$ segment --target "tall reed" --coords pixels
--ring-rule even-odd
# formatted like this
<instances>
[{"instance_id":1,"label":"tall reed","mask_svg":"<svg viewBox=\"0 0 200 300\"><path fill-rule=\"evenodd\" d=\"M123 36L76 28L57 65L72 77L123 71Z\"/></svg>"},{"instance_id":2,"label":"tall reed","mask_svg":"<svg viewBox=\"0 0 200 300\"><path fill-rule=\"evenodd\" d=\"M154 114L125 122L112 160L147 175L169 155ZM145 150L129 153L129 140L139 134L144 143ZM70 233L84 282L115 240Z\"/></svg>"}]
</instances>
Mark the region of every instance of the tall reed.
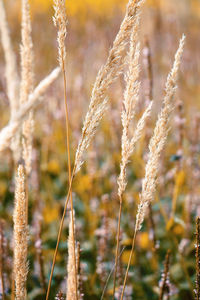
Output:
<instances>
[{"instance_id":1,"label":"tall reed","mask_svg":"<svg viewBox=\"0 0 200 300\"><path fill-rule=\"evenodd\" d=\"M119 203L120 203L118 219L117 232L117 241L115 259L114 286L113 284L113 299L114 299L116 280L117 269L118 265L119 245L120 230L123 196L127 184L126 179L126 167L135 148L137 142L141 136L147 120L151 112L152 102L149 103L149 105L138 122L132 137L130 131L130 125L134 118L135 114L135 109L139 99L140 84L139 79L140 68L139 64L140 52L140 46L138 34L139 27L140 11L138 11L135 17L135 24L133 28L130 40L130 47L127 60L128 70L125 76L126 86L124 93L124 102L123 100L124 108L121 114L122 126L123 128L121 142L121 155L120 174L118 180L118 189Z\"/></svg>"},{"instance_id":2,"label":"tall reed","mask_svg":"<svg viewBox=\"0 0 200 300\"><path fill-rule=\"evenodd\" d=\"M154 131L153 135L149 143L149 155L145 170L145 176L142 185L142 191L140 195L140 201L136 217L136 221L133 239L132 242L132 247L128 263L124 280L122 293L120 299L122 300L123 298L127 279L132 257L134 250L135 241L137 232L140 230L149 204L152 202L154 195L156 187L156 181L158 173L159 161L160 155L165 145L168 134L169 128L169 124L170 116L174 106L172 101L177 88L178 72L180 66L184 45L185 40L185 36L183 35L180 41L178 49L175 55L174 63L171 71L168 76L165 88L165 92L166 94L163 101L163 107L158 117Z\"/></svg>"},{"instance_id":3,"label":"tall reed","mask_svg":"<svg viewBox=\"0 0 200 300\"><path fill-rule=\"evenodd\" d=\"M70 139L69 134L70 134L68 109L67 92L66 72L65 65L66 59L66 55L65 40L67 33L66 27L67 23L66 11L65 4L64 0L58 1L60 0L54 0L54 6L55 14L53 18L54 25L58 27L57 41L58 43L58 56L59 64L62 70L63 75L64 91L65 109L66 131L67 154L68 170L68 180L70 184L71 178L71 169L70 146ZM74 214L72 194L72 190L70 190L71 215L72 229L71 235L73 248L73 252L74 268L75 272L70 276L74 275L75 299L78 300L77 291L77 278L76 274L77 274L76 266L75 243L74 220ZM48 299L50 292L51 283L55 262L56 257L54 256L53 260L48 287L46 297Z\"/></svg>"},{"instance_id":4,"label":"tall reed","mask_svg":"<svg viewBox=\"0 0 200 300\"><path fill-rule=\"evenodd\" d=\"M88 111L85 118L82 131L82 135L77 148L75 159L74 167L71 176L71 180L69 184L68 193L66 199L62 217L60 223L57 239L57 243L55 249L49 282L49 290L50 288L56 259L62 231L64 221L72 186L73 180L75 175L80 169L84 161L84 154L89 146L91 141L94 136L98 126L105 112L107 107L107 103L106 92L113 82L117 79L120 74L124 64L123 60L124 54L125 49L130 37L135 21L135 16L138 10L143 2L143 0L130 0L127 6L126 13L124 19L121 24L119 31L113 43L113 45L109 53L108 58L104 66L100 70L96 78L92 93L91 99ZM49 291L46 296L46 300L48 299Z\"/></svg>"}]
</instances>

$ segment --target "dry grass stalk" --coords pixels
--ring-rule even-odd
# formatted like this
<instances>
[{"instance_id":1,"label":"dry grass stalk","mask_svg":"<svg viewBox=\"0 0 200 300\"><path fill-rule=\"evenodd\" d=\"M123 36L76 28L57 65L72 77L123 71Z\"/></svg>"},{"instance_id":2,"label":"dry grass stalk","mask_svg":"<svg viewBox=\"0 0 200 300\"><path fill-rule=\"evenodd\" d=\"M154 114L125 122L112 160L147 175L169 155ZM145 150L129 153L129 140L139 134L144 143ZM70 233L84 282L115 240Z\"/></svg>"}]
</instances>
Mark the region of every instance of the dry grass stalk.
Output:
<instances>
[{"instance_id":1,"label":"dry grass stalk","mask_svg":"<svg viewBox=\"0 0 200 300\"><path fill-rule=\"evenodd\" d=\"M77 273L76 271L77 267L76 254L74 258L74 250L73 243L74 245L73 234L75 228L73 228L74 225L72 221L72 213L70 210L70 219L69 228L68 247L68 260L67 271L68 275L67 280L67 286L66 299L68 300L72 300L76 299L77 279ZM76 262L76 266L74 265L74 261Z\"/></svg>"},{"instance_id":2,"label":"dry grass stalk","mask_svg":"<svg viewBox=\"0 0 200 300\"><path fill-rule=\"evenodd\" d=\"M33 68L33 45L31 35L32 28L31 30L30 9L28 0L22 0L22 18L21 33L22 37L21 52L21 73L20 96L20 106L29 100L29 96L33 91L33 83L34 79ZM32 111L30 111L28 119L24 121L22 133L23 135L22 139L23 153L23 157L25 162L26 172L29 175L31 170L32 150L32 137L34 124Z\"/></svg>"},{"instance_id":3,"label":"dry grass stalk","mask_svg":"<svg viewBox=\"0 0 200 300\"><path fill-rule=\"evenodd\" d=\"M168 250L167 254L166 254L164 266L164 271L162 275L160 286L160 291L159 300L163 300L165 295L166 295L168 300L169 300L170 290L169 272L170 262L170 250Z\"/></svg>"},{"instance_id":4,"label":"dry grass stalk","mask_svg":"<svg viewBox=\"0 0 200 300\"><path fill-rule=\"evenodd\" d=\"M5 298L5 290L4 275L4 263L3 261L5 257L4 244L4 225L3 220L0 220L0 291L1 299L4 300Z\"/></svg>"},{"instance_id":5,"label":"dry grass stalk","mask_svg":"<svg viewBox=\"0 0 200 300\"><path fill-rule=\"evenodd\" d=\"M159 116L155 127L154 132L149 144L149 155L145 170L145 177L142 184L142 191L140 197L140 202L136 218L136 231L140 230L147 208L149 204L153 199L156 186L156 180L158 171L159 159L161 153L165 145L169 129L169 122L170 116L174 106L172 101L177 87L178 71L180 66L181 58L183 51L185 39L184 34L180 41L179 47L176 53L173 67L167 79L165 90L166 94L163 103L163 107Z\"/></svg>"},{"instance_id":6,"label":"dry grass stalk","mask_svg":"<svg viewBox=\"0 0 200 300\"><path fill-rule=\"evenodd\" d=\"M59 292L58 292L55 298L55 300L64 300L65 298L64 299L64 295L61 291Z\"/></svg>"},{"instance_id":7,"label":"dry grass stalk","mask_svg":"<svg viewBox=\"0 0 200 300\"><path fill-rule=\"evenodd\" d=\"M65 64L66 54L65 43L65 39L67 32L66 27L67 21L65 5L65 0L57 1L59 0L54 0L54 6L55 14L53 18L54 25L58 27L58 34L57 39L58 43L59 63L62 70L63 76L64 89L65 107L66 132L67 151L68 167L68 179L70 184L72 178L71 169L70 149L69 132L69 122L68 109L67 94L66 73ZM73 246L73 255L75 275L74 279L75 285L75 299L78 300L77 278L76 257L75 234L74 229L75 228L74 223L74 211L73 206L72 189L70 189L71 216L72 220L71 219L72 225L72 233L71 231ZM47 290L46 299L48 299L50 292L52 278L55 264L56 256L54 255L50 276ZM61 222L62 224L62 219Z\"/></svg>"},{"instance_id":8,"label":"dry grass stalk","mask_svg":"<svg viewBox=\"0 0 200 300\"><path fill-rule=\"evenodd\" d=\"M149 210L148 214L149 218L149 230L150 232L149 237L150 239L153 243L153 250L155 254L159 247L159 242L157 242L155 228L156 227L155 224L153 216L153 211L151 203L149 205Z\"/></svg>"},{"instance_id":9,"label":"dry grass stalk","mask_svg":"<svg viewBox=\"0 0 200 300\"><path fill-rule=\"evenodd\" d=\"M26 287L27 274L28 270L27 263L27 241L28 237L26 209L26 205L25 182L25 171L23 165L19 165L17 174L16 179L15 201L15 205L13 218L14 224L14 267L15 289L15 298L18 300L25 300L27 296Z\"/></svg>"},{"instance_id":10,"label":"dry grass stalk","mask_svg":"<svg viewBox=\"0 0 200 300\"><path fill-rule=\"evenodd\" d=\"M152 59L152 55L150 47L150 44L147 38L146 37L145 44L145 45L143 49L143 63L145 71L144 93L145 99L145 103L147 106L152 99L153 101L153 74ZM148 119L146 123L146 128L144 129L145 135L145 147L147 146L152 133L151 127Z\"/></svg>"},{"instance_id":11,"label":"dry grass stalk","mask_svg":"<svg viewBox=\"0 0 200 300\"><path fill-rule=\"evenodd\" d=\"M138 122L135 132L135 133L131 140L126 140L128 148L126 150L124 158L122 153L122 158L121 171L119 179L119 187L118 192L120 203L119 214L118 219L117 240L116 252L115 261L115 272L117 272L118 261L119 247L119 243L121 216L122 207L123 195L126 185L126 166L130 157L134 150L135 146L137 142L141 136L147 120L151 112L152 105L152 101L146 109L141 118ZM114 278L114 284L115 282L115 277ZM113 275L116 276L116 273ZM114 298L114 293L113 296Z\"/></svg>"},{"instance_id":12,"label":"dry grass stalk","mask_svg":"<svg viewBox=\"0 0 200 300\"><path fill-rule=\"evenodd\" d=\"M117 269L118 265L119 243L121 217L122 203L122 196L125 190L127 184L126 179L126 167L133 152L136 144L139 139L140 138L146 123L146 121L150 114L152 105L152 101L149 105L146 110L143 114L136 127L134 134L132 138L130 138L130 126L131 122L134 118L135 112L135 108L138 102L139 98L140 83L139 81L140 65L139 67L140 47L139 38L138 36L140 12L138 11L135 17L136 19L131 36L130 43L130 47L128 55L127 63L129 67L127 73L125 77L126 83L126 88L124 94L124 108L121 115L123 131L122 130L121 151L121 157L120 174L118 180L118 192L120 203L118 221L117 238L117 242L115 260L114 284L113 293L113 299L114 299L116 280Z\"/></svg>"},{"instance_id":13,"label":"dry grass stalk","mask_svg":"<svg viewBox=\"0 0 200 300\"><path fill-rule=\"evenodd\" d=\"M153 100L153 78L152 61L152 56L149 41L147 38L145 41L145 46L143 49L143 62L146 70L146 74L147 86L145 92L145 98L147 102L151 100Z\"/></svg>"},{"instance_id":14,"label":"dry grass stalk","mask_svg":"<svg viewBox=\"0 0 200 300\"><path fill-rule=\"evenodd\" d=\"M198 217L196 221L196 284L195 295L195 299L198 300L200 299L200 218Z\"/></svg>"},{"instance_id":15,"label":"dry grass stalk","mask_svg":"<svg viewBox=\"0 0 200 300\"><path fill-rule=\"evenodd\" d=\"M66 55L65 40L67 33L66 27L67 23L66 9L65 6L65 0L54 0L54 9L55 13L53 18L54 24L57 28L58 27L57 39L58 45L58 51L59 55L58 58L60 67L62 68L63 64L64 61L65 63Z\"/></svg>"},{"instance_id":16,"label":"dry grass stalk","mask_svg":"<svg viewBox=\"0 0 200 300\"><path fill-rule=\"evenodd\" d=\"M169 122L170 116L174 106L172 102L177 87L178 71L180 66L184 45L185 40L185 36L183 35L180 41L178 49L176 53L174 63L171 71L168 76L165 89L166 94L164 98L163 105L161 112L158 117L152 138L151 139L149 145L149 155L145 170L145 177L142 184L142 191L140 195L140 202L138 207L138 211L136 217L136 222L133 240L132 241L132 247L128 263L124 281L123 288L121 296L121 300L123 299L124 293L125 288L132 257L134 249L135 241L137 232L140 230L149 204L153 199L155 191L156 185L156 181L158 172L158 168L160 155L165 145L169 129Z\"/></svg>"},{"instance_id":17,"label":"dry grass stalk","mask_svg":"<svg viewBox=\"0 0 200 300\"><path fill-rule=\"evenodd\" d=\"M139 19L139 15L137 15L136 18L137 19L131 35L130 48L127 63L129 67L128 71L125 77L126 84L126 88L124 92L124 98L123 105L124 109L122 111L121 116L123 131L122 130L121 151L121 156L122 154L120 169L120 174L118 180L118 195L121 196L125 190L126 186L126 182L125 178L126 176L125 172L126 166L131 155L134 149L135 144L131 146L131 139L129 138L130 132L130 123L134 118L135 112L135 108L138 102L139 98L139 92L140 86L139 77L140 69L139 71L140 44L138 41Z\"/></svg>"},{"instance_id":18,"label":"dry grass stalk","mask_svg":"<svg viewBox=\"0 0 200 300\"><path fill-rule=\"evenodd\" d=\"M45 294L46 292L46 284L44 266L44 259L42 245L42 236L41 238L42 232L42 225L43 219L42 217L39 213L34 217L38 219L35 222L35 242L35 246L37 258L38 265L39 269L39 273L40 283Z\"/></svg>"},{"instance_id":19,"label":"dry grass stalk","mask_svg":"<svg viewBox=\"0 0 200 300\"><path fill-rule=\"evenodd\" d=\"M80 259L81 251L80 246L80 242L77 242L76 247L76 256L77 272L77 284L78 294L78 298L79 300L83 300L84 296L83 290L83 286L82 269Z\"/></svg>"},{"instance_id":20,"label":"dry grass stalk","mask_svg":"<svg viewBox=\"0 0 200 300\"><path fill-rule=\"evenodd\" d=\"M4 151L6 148L10 146L10 142L12 138L20 129L24 120L27 118L30 111L35 109L45 98L42 98L42 96L58 76L60 72L60 68L55 68L47 77L42 80L34 90L32 94L29 95L29 100L25 103L24 103L16 114L10 121L8 125L3 128L0 132L0 152Z\"/></svg>"},{"instance_id":21,"label":"dry grass stalk","mask_svg":"<svg viewBox=\"0 0 200 300\"><path fill-rule=\"evenodd\" d=\"M5 60L6 64L5 65L6 69L5 74L6 78L7 92L10 103L11 113L11 118L14 116L19 107L18 98L18 90L19 78L18 74L17 69L16 57L12 47L11 39L9 31L8 23L7 22L5 10L3 2L3 0L0 0L0 23L1 39L2 45L4 52Z\"/></svg>"},{"instance_id":22,"label":"dry grass stalk","mask_svg":"<svg viewBox=\"0 0 200 300\"><path fill-rule=\"evenodd\" d=\"M110 233L109 228L109 223L108 212L106 208L108 204L109 199L106 195L102 197L103 208L99 211L100 219L101 217L101 222L100 227L97 228L95 232L95 236L97 237L97 246L96 267L96 272L99 278L101 288L103 289L104 288L107 277L106 260L107 262L108 256L108 246Z\"/></svg>"},{"instance_id":23,"label":"dry grass stalk","mask_svg":"<svg viewBox=\"0 0 200 300\"><path fill-rule=\"evenodd\" d=\"M52 278L59 245L66 212L71 192L73 179L75 175L75 173L79 171L84 161L83 156L86 149L88 148L91 141L94 136L99 123L102 118L106 108L107 101L106 96L106 92L110 86L117 78L121 72L121 70L123 67L123 53L130 37L131 32L135 22L135 16L138 10L144 1L145 0L129 0L127 7L126 14L111 49L106 63L100 70L97 76L93 89L90 103L88 112L86 115L82 131L82 135L76 152L75 162L74 167L72 173L64 208L63 213L60 224L58 233L57 242L54 254L51 272L49 283L50 286ZM46 300L49 298L47 293Z\"/></svg>"},{"instance_id":24,"label":"dry grass stalk","mask_svg":"<svg viewBox=\"0 0 200 300\"><path fill-rule=\"evenodd\" d=\"M34 206L32 210L32 218L33 236L34 244L36 252L36 262L34 267L35 271L35 273L39 275L39 277L40 285L42 289L44 294L46 293L46 282L44 264L45 264L44 259L42 243L42 233L44 220L43 215L43 208L44 204L41 200L40 187L41 183L40 172L40 160L39 151L35 147L34 152L33 159L33 163L31 181L32 188L34 192L33 192L32 196L34 200Z\"/></svg>"},{"instance_id":25,"label":"dry grass stalk","mask_svg":"<svg viewBox=\"0 0 200 300\"><path fill-rule=\"evenodd\" d=\"M107 61L103 67L100 70L97 76L93 89L90 103L88 111L86 115L82 130L82 135L76 152L75 165L75 173L79 171L84 160L84 154L85 150L89 147L91 141L94 136L99 123L101 120L106 110L107 106L107 100L106 93L108 89L111 85L118 77L123 67L123 53L128 42L134 25L136 21L135 17L143 2L143 0L130 0L127 6L126 14L119 31L114 41L113 46L110 51Z\"/></svg>"},{"instance_id":26,"label":"dry grass stalk","mask_svg":"<svg viewBox=\"0 0 200 300\"><path fill-rule=\"evenodd\" d=\"M19 78L17 68L16 56L13 50L11 40L9 29L6 17L6 14L3 2L3 0L0 0L0 23L1 39L4 52L5 60L5 68L6 68L5 72L7 91L8 98L10 103L10 117L12 118L16 113L19 107L19 88L18 90L19 82ZM18 135L13 138L11 145L11 147L13 151L13 156L15 161L19 161L19 156L20 142L19 135Z\"/></svg>"}]
</instances>

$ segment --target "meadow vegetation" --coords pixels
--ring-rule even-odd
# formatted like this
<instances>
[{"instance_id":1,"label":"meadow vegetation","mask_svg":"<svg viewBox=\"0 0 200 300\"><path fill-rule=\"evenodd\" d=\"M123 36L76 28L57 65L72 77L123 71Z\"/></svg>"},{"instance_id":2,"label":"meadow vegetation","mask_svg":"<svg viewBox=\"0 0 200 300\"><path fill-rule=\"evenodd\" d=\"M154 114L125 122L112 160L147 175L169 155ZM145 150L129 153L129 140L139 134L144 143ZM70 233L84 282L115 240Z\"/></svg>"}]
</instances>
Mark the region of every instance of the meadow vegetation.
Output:
<instances>
[{"instance_id":1,"label":"meadow vegetation","mask_svg":"<svg viewBox=\"0 0 200 300\"><path fill-rule=\"evenodd\" d=\"M141 300L181 300L200 299L200 169L200 91L199 28L200 4L198 0L87 0L83 1L45 0L0 0L0 34L1 40L0 55L0 265L0 299L7 300L43 299L92 300L98 299Z\"/></svg>"}]
</instances>

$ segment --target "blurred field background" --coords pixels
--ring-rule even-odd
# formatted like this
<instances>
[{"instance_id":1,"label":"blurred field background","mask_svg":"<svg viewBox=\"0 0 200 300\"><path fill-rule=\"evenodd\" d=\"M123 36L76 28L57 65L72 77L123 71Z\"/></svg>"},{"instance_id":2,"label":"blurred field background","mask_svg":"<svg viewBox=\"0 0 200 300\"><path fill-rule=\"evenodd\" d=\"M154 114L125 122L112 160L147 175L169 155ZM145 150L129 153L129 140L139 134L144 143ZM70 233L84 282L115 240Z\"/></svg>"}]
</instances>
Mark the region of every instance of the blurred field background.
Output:
<instances>
[{"instance_id":1,"label":"blurred field background","mask_svg":"<svg viewBox=\"0 0 200 300\"><path fill-rule=\"evenodd\" d=\"M195 275L195 219L200 213L200 98L200 58L199 54L200 40L199 30L200 22L200 0L147 0L143 10L140 35L143 50L147 39L150 46L152 64L154 112L149 122L147 130L137 146L128 169L128 184L124 199L122 221L122 244L125 248L120 259L120 274L124 274L129 255L142 179L144 175L148 140L151 135L164 93L164 84L182 33L186 33L186 45L182 62L178 91L174 100L175 110L171 123L171 131L161 160L157 192L151 212L138 236L125 299L148 300L158 299L159 288L166 252L171 249L170 266L170 300L187 300L194 299ZM81 246L81 276L83 299L100 299L105 282L114 262L117 217L118 213L117 180L120 171L121 147L121 117L124 83L122 76L109 91L109 109L87 153L87 160L74 182L73 194L76 217L76 234ZM28 285L29 299L44 299L44 290L41 286L41 278L37 248L38 243L42 242L42 255L44 259L45 286L47 283L60 220L68 185L67 160L65 138L65 120L62 81L60 77L51 87L45 97L45 101L37 110L35 116L36 120L34 137L33 168L30 181L29 212L29 266ZM75 151L81 132L82 123L89 104L91 90L98 70L105 61L109 49L121 22L127 0L68 0L66 4L68 20L67 51L67 88L69 103L71 158L73 163ZM44 0L30 0L31 9L35 62L35 84L57 64L56 30L52 21L52 1ZM7 150L0 157L0 215L4 229L6 253L3 262L5 269L5 282L7 294L10 300L12 265L12 225L14 182L13 161L11 151ZM65 292L67 256L68 216L65 223L52 285L52 299L59 290ZM20 26L21 17L20 1L6 0L5 4L14 48L19 60ZM8 101L5 84L5 65L3 51L0 46L0 128L4 127L9 119ZM147 101L146 93L148 82L143 52L141 52L141 79L142 85L140 101L136 117L139 119ZM112 280L106 291L105 299L111 299ZM172 203L176 204L173 214Z\"/></svg>"}]
</instances>

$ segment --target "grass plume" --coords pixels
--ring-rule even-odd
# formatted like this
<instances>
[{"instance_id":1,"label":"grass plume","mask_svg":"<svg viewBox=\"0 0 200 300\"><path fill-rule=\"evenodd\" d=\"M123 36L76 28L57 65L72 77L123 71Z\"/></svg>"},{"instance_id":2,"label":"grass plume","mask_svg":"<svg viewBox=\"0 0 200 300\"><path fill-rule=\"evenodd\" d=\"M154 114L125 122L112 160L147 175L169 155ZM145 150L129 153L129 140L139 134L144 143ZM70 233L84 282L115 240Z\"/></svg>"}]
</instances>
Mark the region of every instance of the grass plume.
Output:
<instances>
[{"instance_id":1,"label":"grass plume","mask_svg":"<svg viewBox=\"0 0 200 300\"><path fill-rule=\"evenodd\" d=\"M149 155L145 170L145 177L142 184L142 191L140 195L140 201L136 217L136 221L133 239L132 242L132 247L128 263L124 280L122 293L120 299L122 300L124 295L125 288L132 257L134 250L136 235L141 228L148 206L152 202L156 187L156 182L158 171L159 159L167 139L169 128L169 124L170 116L174 106L172 101L177 88L178 72L180 66L184 45L185 40L185 36L183 35L180 41L178 50L175 55L174 63L171 71L168 76L165 89L166 94L163 101L163 107L158 117L154 131L153 135L149 143Z\"/></svg>"},{"instance_id":2,"label":"grass plume","mask_svg":"<svg viewBox=\"0 0 200 300\"><path fill-rule=\"evenodd\" d=\"M124 93L123 109L121 114L122 126L123 127L121 143L121 155L120 174L118 180L118 189L119 203L120 203L118 219L117 232L117 241L115 259L114 285L113 290L113 298L114 300L116 281L116 276L118 264L119 246L119 240L120 234L122 206L123 194L126 188L127 183L126 180L126 167L133 152L134 152L135 146L141 135L145 126L147 119L150 114L152 106L152 101L149 105L138 122L133 135L130 139L130 125L132 120L134 119L136 106L139 100L139 95L140 85L139 78L140 68L139 64L140 50L140 46L138 34L139 26L140 12L138 11L135 17L135 23L131 34L130 43L130 47L127 61L128 67L128 71L125 77L126 87Z\"/></svg>"},{"instance_id":3,"label":"grass plume","mask_svg":"<svg viewBox=\"0 0 200 300\"><path fill-rule=\"evenodd\" d=\"M22 41L21 48L21 73L20 96L20 106L29 100L29 96L33 91L34 72L33 71L33 62L34 58L33 53L33 45L31 35L32 27L31 29L30 11L29 4L28 0L21 0L22 10L21 34ZM29 175L31 171L32 157L32 139L34 124L33 117L33 113L34 112L30 111L27 120L25 120L22 129L22 148L23 148L22 152L23 158L25 162L25 166L27 175Z\"/></svg>"},{"instance_id":4,"label":"grass plume","mask_svg":"<svg viewBox=\"0 0 200 300\"><path fill-rule=\"evenodd\" d=\"M139 10L144 0L130 0L127 6L126 13L123 21L121 25L118 33L114 41L106 62L104 66L100 70L96 78L92 92L89 108L85 118L82 130L82 135L77 148L75 160L75 173L79 171L84 161L84 153L90 145L91 141L94 136L99 123L101 120L107 108L107 103L108 99L106 93L111 84L117 79L120 74L124 64L123 61L123 54L128 41L129 41L131 33L133 29L134 25L137 21L136 17Z\"/></svg>"},{"instance_id":5,"label":"grass plume","mask_svg":"<svg viewBox=\"0 0 200 300\"><path fill-rule=\"evenodd\" d=\"M16 178L15 204L13 219L14 223L14 269L15 291L15 298L18 300L25 300L27 297L26 284L28 268L27 263L27 247L28 237L27 222L27 218L25 186L26 185L25 180L25 173L24 166L20 164L18 167Z\"/></svg>"}]
</instances>

